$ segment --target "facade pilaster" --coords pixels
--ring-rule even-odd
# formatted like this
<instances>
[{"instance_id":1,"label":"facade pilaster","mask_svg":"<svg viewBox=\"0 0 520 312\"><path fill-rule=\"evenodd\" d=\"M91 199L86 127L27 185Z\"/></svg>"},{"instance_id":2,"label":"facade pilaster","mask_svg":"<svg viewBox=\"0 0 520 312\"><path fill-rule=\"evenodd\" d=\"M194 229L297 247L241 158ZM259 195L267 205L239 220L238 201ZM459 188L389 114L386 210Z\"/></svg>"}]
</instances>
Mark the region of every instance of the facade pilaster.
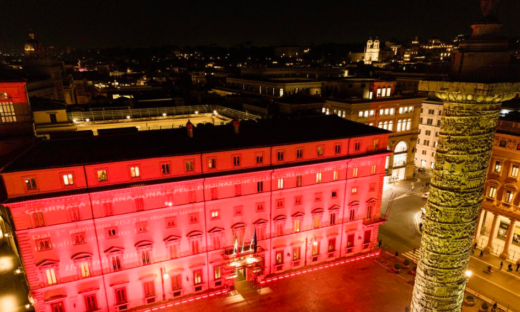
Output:
<instances>
[{"instance_id":1,"label":"facade pilaster","mask_svg":"<svg viewBox=\"0 0 520 312\"><path fill-rule=\"evenodd\" d=\"M515 224L516 220L512 219L511 218L510 223L506 237L504 248L501 254L500 253L500 258L505 259L507 259L508 258L509 248L512 241L512 236L514 232Z\"/></svg>"},{"instance_id":2,"label":"facade pilaster","mask_svg":"<svg viewBox=\"0 0 520 312\"><path fill-rule=\"evenodd\" d=\"M493 216L493 218L491 228L487 245L484 250L484 251L489 252L492 250L492 247L495 233L499 215L496 213L492 212Z\"/></svg>"}]
</instances>

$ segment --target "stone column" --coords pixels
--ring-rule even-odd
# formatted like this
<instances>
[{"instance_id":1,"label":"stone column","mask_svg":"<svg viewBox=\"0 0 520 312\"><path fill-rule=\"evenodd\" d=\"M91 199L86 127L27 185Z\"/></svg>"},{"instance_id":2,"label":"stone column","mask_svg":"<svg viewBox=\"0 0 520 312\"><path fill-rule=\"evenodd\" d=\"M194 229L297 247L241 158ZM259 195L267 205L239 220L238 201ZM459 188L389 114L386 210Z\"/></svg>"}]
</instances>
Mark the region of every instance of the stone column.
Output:
<instances>
[{"instance_id":1,"label":"stone column","mask_svg":"<svg viewBox=\"0 0 520 312\"><path fill-rule=\"evenodd\" d=\"M504 248L501 254L500 253L500 258L505 259L507 259L510 245L512 241L512 237L514 232L515 222L515 220L511 219L510 218L510 223L506 237Z\"/></svg>"},{"instance_id":2,"label":"stone column","mask_svg":"<svg viewBox=\"0 0 520 312\"><path fill-rule=\"evenodd\" d=\"M483 208L479 214L479 216L477 222L474 236L473 241L474 243L477 242L479 232L481 227L482 227L481 222L483 222L482 218L485 213L485 211Z\"/></svg>"},{"instance_id":3,"label":"stone column","mask_svg":"<svg viewBox=\"0 0 520 312\"><path fill-rule=\"evenodd\" d=\"M430 188L430 194L423 224L423 233L420 250L420 254L411 307L412 312L425 312L436 311L457 312L461 310L467 280L464 273L467 269L477 221L481 209L485 180L492 149L501 103L505 98L505 92L501 92L500 88L509 89L505 84L491 85L459 82L421 81L419 89L435 91L437 96L444 100L438 145Z\"/></svg>"},{"instance_id":4,"label":"stone column","mask_svg":"<svg viewBox=\"0 0 520 312\"><path fill-rule=\"evenodd\" d=\"M491 228L490 234L489 236L487 245L484 250L489 253L492 249L492 245L494 238L494 233L496 229L496 225L498 222L498 214L496 213L491 213L493 214L493 218Z\"/></svg>"}]
</instances>

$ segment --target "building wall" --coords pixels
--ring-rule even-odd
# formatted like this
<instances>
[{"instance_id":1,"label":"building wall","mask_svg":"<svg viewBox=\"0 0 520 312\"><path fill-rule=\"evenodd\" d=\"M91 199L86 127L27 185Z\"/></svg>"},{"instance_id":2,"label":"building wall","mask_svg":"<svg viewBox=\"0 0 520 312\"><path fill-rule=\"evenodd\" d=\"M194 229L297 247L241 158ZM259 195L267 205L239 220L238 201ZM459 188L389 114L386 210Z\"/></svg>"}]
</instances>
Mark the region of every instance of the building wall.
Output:
<instances>
[{"instance_id":1,"label":"building wall","mask_svg":"<svg viewBox=\"0 0 520 312\"><path fill-rule=\"evenodd\" d=\"M281 97L287 95L295 94L300 92L312 95L321 95L321 81L313 81L306 79L301 79L301 81L293 81L297 78L289 78L284 81L280 79L277 81L267 81L238 78L226 78L226 84L227 86L240 92L259 94L272 97Z\"/></svg>"},{"instance_id":2,"label":"building wall","mask_svg":"<svg viewBox=\"0 0 520 312\"><path fill-rule=\"evenodd\" d=\"M440 122L442 115L442 111L443 107L442 102L432 101L427 100L423 102L421 110L420 121L419 127L420 131L417 143L417 150L414 157L416 167L428 169L433 169L435 161L435 156L440 128Z\"/></svg>"},{"instance_id":3,"label":"building wall","mask_svg":"<svg viewBox=\"0 0 520 312\"><path fill-rule=\"evenodd\" d=\"M85 311L87 296L94 295L100 311L114 311L119 307L133 308L146 304L147 300L161 301L232 284L234 271L231 262L243 261L248 254L254 259L247 272L248 278L260 280L268 275L371 250L376 247L384 173L384 165L388 152L374 153L374 140L378 140L380 150L388 144L388 134L349 139L157 159L2 174L11 202L6 204L11 211L31 292L36 300L36 311L50 312L53 304L62 304L66 311ZM24 186L26 177L34 177L38 188L28 192ZM258 241L258 252L253 255L249 248L255 229ZM98 169L105 169L109 179L101 183L96 180ZM125 289L127 301L117 303L117 289ZM132 178L129 167L140 167L140 177ZM72 174L74 185L64 185L63 175ZM154 293L145 298L145 285L154 285ZM170 164L169 174L163 175L163 164ZM181 289L174 289L171 281L181 281ZM186 171L186 161L193 161L193 170ZM313 243L318 245L319 254L312 255ZM133 187L116 187L120 183L133 183ZM278 152L285 152L284 161L278 161ZM234 157L241 156L240 166L235 166ZM239 255L233 255L235 240L239 250ZM201 273L200 284L195 284L195 276ZM302 148L302 158L296 157L296 150ZM215 267L221 267L221 276L216 276ZM114 265L115 257L119 257L120 268ZM17 198L30 193L41 196ZM294 259L298 246L300 251L300 259ZM317 153L323 147L323 156ZM262 162L255 161L261 155Z\"/></svg>"}]
</instances>

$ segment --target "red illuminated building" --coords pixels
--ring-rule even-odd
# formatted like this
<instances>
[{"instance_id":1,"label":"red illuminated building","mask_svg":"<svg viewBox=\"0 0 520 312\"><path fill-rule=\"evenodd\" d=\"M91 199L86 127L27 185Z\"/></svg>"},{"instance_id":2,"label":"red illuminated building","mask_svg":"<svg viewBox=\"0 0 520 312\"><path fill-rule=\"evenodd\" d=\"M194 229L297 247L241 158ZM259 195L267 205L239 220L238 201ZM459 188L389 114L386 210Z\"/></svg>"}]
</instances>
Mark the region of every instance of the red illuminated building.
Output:
<instances>
[{"instance_id":1,"label":"red illuminated building","mask_svg":"<svg viewBox=\"0 0 520 312\"><path fill-rule=\"evenodd\" d=\"M332 116L320 116L305 119L251 123L234 121L232 125L178 129L72 139L41 141L6 167L2 173L8 196L5 206L9 207L36 311L55 312L90 311L116 311L144 306L231 286L236 278L259 282L267 276L370 251L377 247L378 226L384 221L380 217L380 209L389 132Z\"/></svg>"}]
</instances>

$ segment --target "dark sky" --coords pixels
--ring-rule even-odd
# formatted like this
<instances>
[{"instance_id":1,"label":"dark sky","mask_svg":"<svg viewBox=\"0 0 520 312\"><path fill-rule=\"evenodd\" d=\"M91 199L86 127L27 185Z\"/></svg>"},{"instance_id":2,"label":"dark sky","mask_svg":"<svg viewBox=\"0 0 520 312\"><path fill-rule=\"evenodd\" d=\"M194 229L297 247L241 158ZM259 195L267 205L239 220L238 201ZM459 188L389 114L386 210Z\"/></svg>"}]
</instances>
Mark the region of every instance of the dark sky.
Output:
<instances>
[{"instance_id":1,"label":"dark sky","mask_svg":"<svg viewBox=\"0 0 520 312\"><path fill-rule=\"evenodd\" d=\"M180 45L201 45L214 43L225 46L231 46L249 41L258 46L296 43L304 45L312 42L316 44L331 42L340 43L363 42L370 36L379 36L384 42L390 38L407 39L416 35L422 38L434 37L451 38L460 33L469 33L471 23L481 18L479 0L335 0L307 1L279 0L205 0L48 0L0 0L0 47L22 47L29 29L33 29L42 43L47 46L87 48L116 46L141 47L175 44ZM504 0L501 10L500 18L506 25L504 29L507 35L520 35L520 0Z\"/></svg>"}]
</instances>

